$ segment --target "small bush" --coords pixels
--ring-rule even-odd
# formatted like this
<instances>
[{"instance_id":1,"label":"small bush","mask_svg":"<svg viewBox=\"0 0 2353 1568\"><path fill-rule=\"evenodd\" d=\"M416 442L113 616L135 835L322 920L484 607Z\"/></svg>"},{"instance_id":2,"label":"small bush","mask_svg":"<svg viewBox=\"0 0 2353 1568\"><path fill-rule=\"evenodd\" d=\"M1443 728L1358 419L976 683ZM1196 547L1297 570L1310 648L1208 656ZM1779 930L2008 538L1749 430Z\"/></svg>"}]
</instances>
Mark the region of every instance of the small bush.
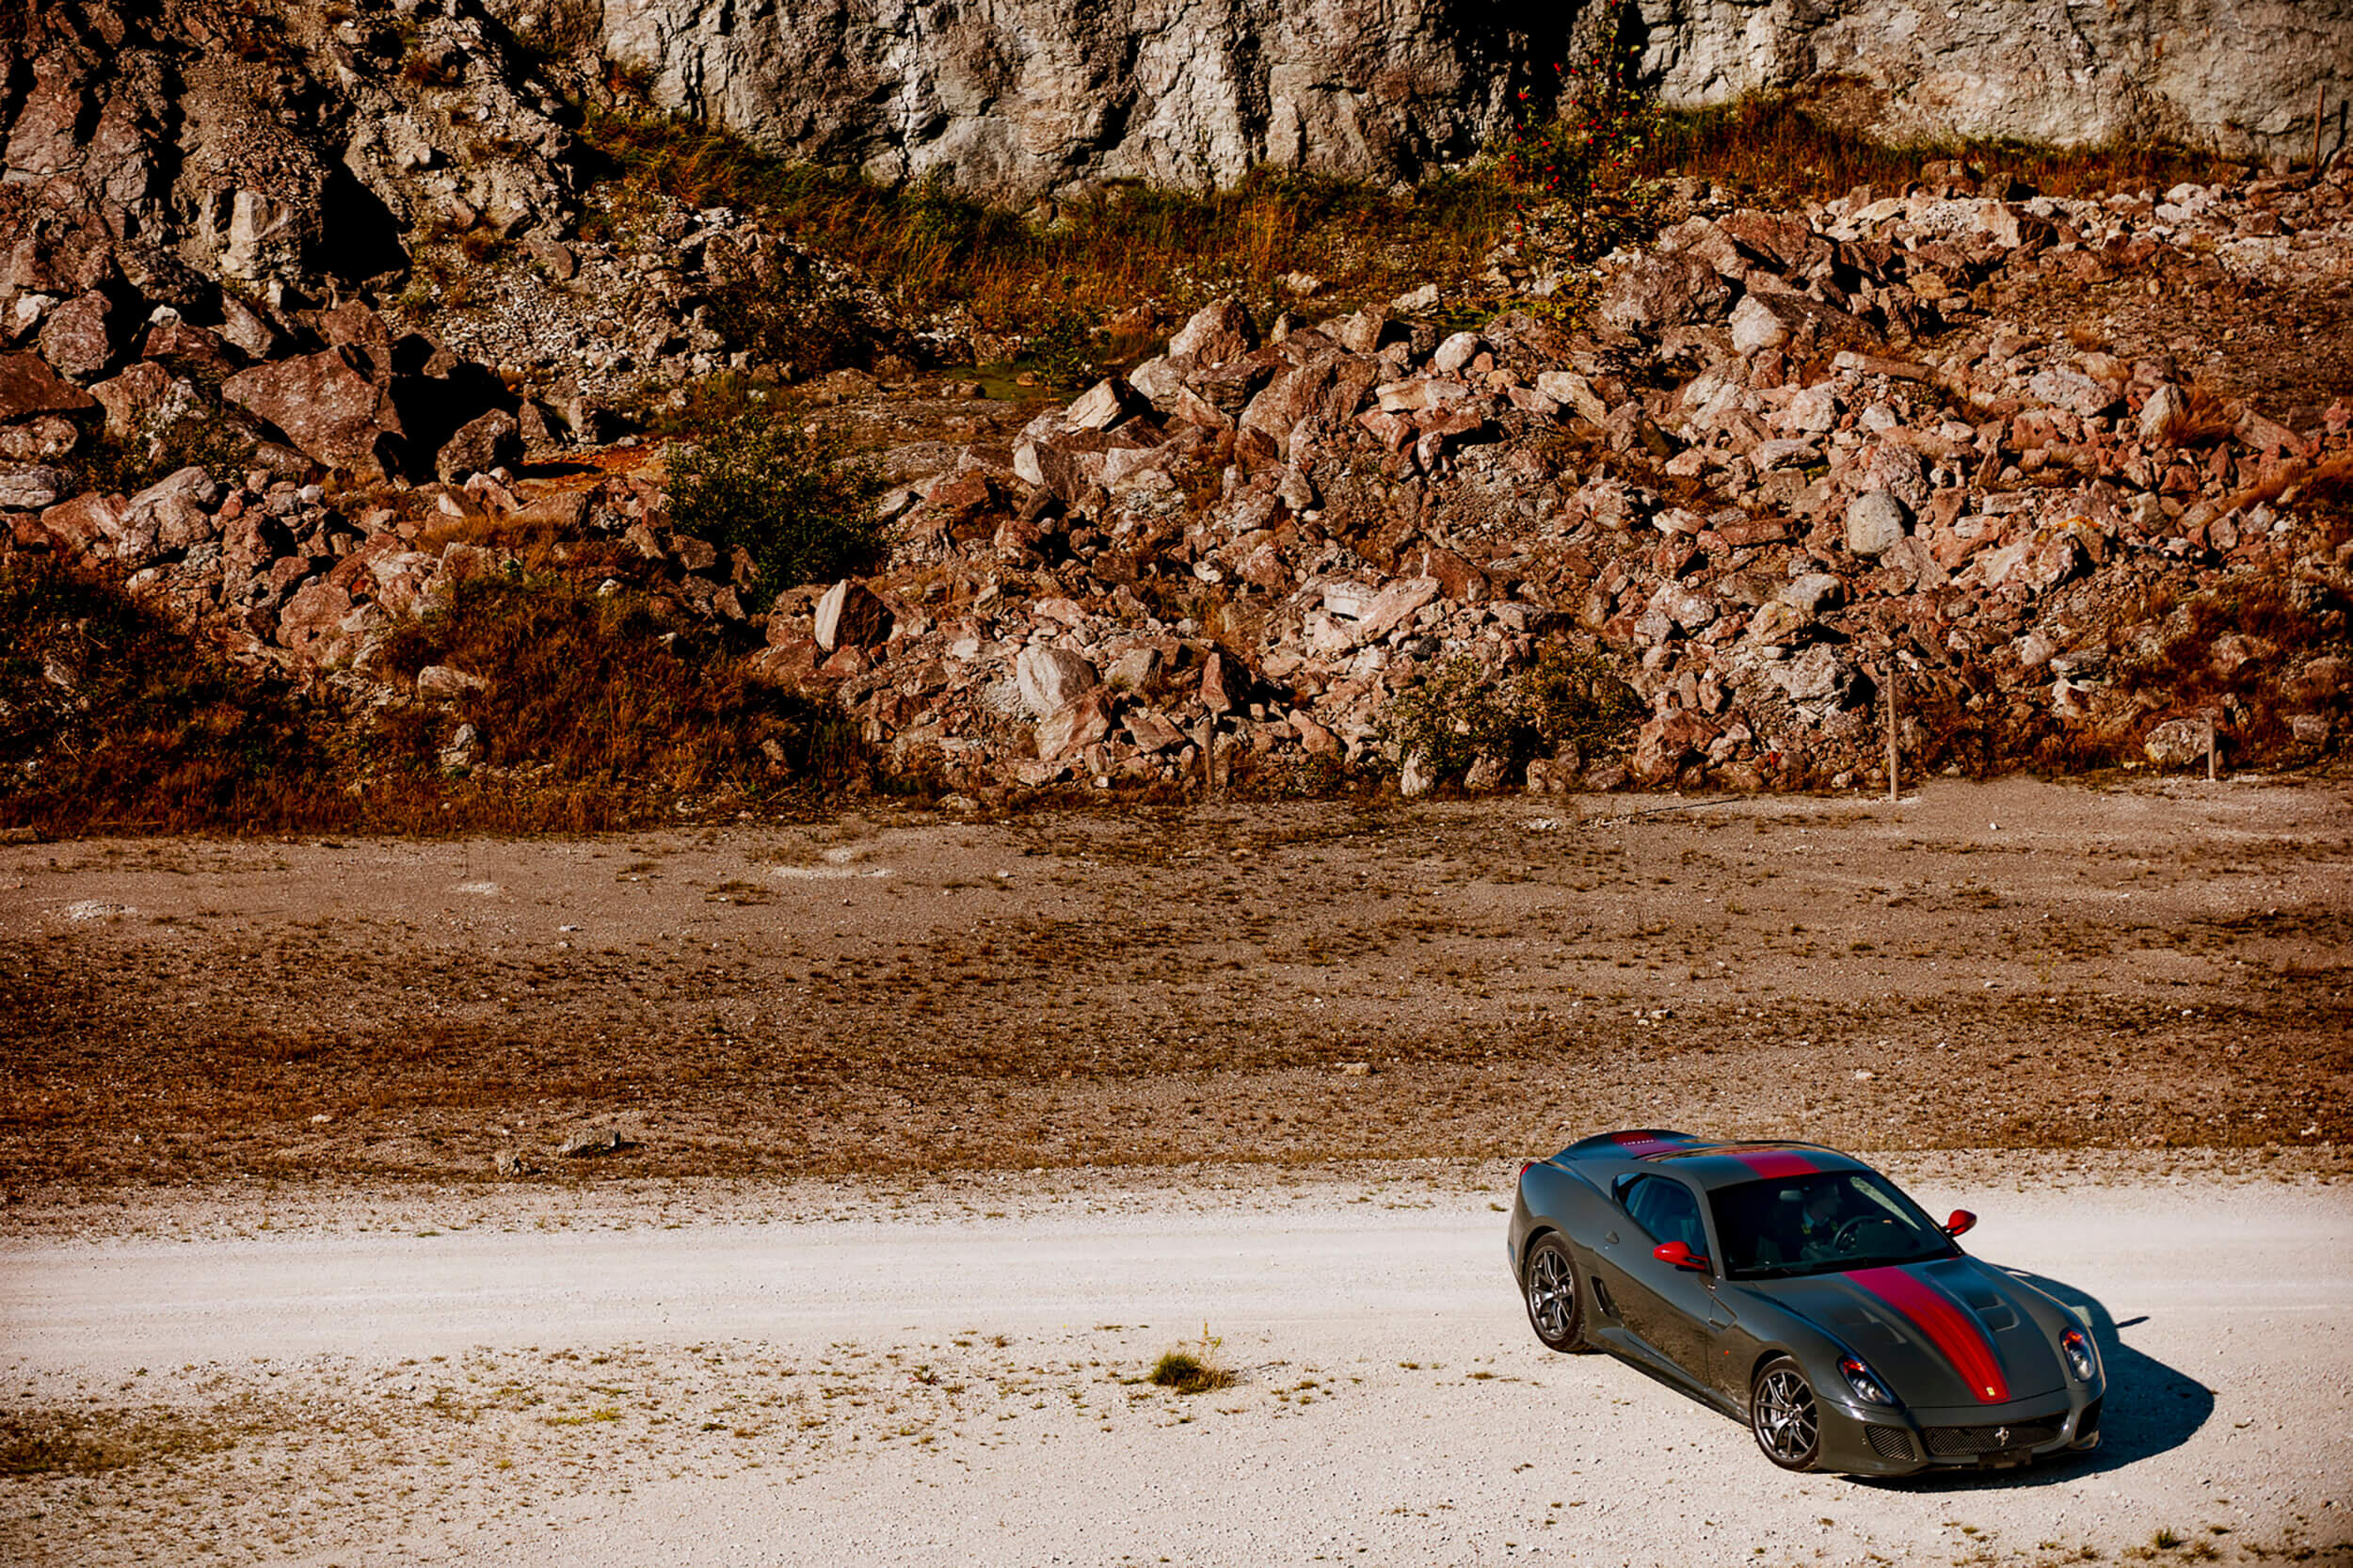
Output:
<instances>
[{"instance_id":1,"label":"small bush","mask_svg":"<svg viewBox=\"0 0 2353 1568\"><path fill-rule=\"evenodd\" d=\"M670 512L674 527L712 542L724 552L740 546L753 557L764 594L811 581L828 581L870 570L883 554L884 532L873 512L883 483L872 465L853 456L843 439L826 432L811 432L780 414L745 413L726 421L698 443L675 450L670 462Z\"/></svg>"},{"instance_id":2,"label":"small bush","mask_svg":"<svg viewBox=\"0 0 2353 1568\"><path fill-rule=\"evenodd\" d=\"M235 485L253 465L256 442L250 433L232 422L216 419L185 418L160 423L136 435L121 438L102 432L85 443L77 456L66 465L85 489L102 494L135 494L184 467L198 466L220 483Z\"/></svg>"},{"instance_id":3,"label":"small bush","mask_svg":"<svg viewBox=\"0 0 2353 1568\"><path fill-rule=\"evenodd\" d=\"M790 274L768 285L746 280L724 285L712 293L707 318L709 326L732 344L749 351L759 362L777 366L791 379L807 379L840 368L864 366L872 360L877 347L875 328L852 298L826 291L814 274Z\"/></svg>"},{"instance_id":4,"label":"small bush","mask_svg":"<svg viewBox=\"0 0 2353 1568\"><path fill-rule=\"evenodd\" d=\"M1587 762L1622 749L1645 711L1640 696L1620 678L1606 656L1553 643L1530 665L1514 675L1503 676L1467 653L1439 664L1419 684L1393 696L1379 720L1381 740L1400 761L1418 754L1433 779L1457 779L1484 755L1514 768L1538 756L1556 756L1572 747Z\"/></svg>"}]
</instances>

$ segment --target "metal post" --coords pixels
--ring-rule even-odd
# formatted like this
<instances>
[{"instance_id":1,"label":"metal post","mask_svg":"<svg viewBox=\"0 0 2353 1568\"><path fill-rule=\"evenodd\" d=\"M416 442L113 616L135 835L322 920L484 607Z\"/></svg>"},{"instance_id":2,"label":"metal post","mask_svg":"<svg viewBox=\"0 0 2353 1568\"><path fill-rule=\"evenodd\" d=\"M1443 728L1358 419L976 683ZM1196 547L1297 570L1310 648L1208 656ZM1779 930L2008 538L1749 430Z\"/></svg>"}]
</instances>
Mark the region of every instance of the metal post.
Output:
<instances>
[{"instance_id":1,"label":"metal post","mask_svg":"<svg viewBox=\"0 0 2353 1568\"><path fill-rule=\"evenodd\" d=\"M2326 88L2324 83L2316 84L2315 96L2314 127L2312 166L2315 180L2321 172L2321 155Z\"/></svg>"},{"instance_id":2,"label":"metal post","mask_svg":"<svg viewBox=\"0 0 2353 1568\"><path fill-rule=\"evenodd\" d=\"M1899 666L1896 656L1891 653L1886 669L1886 687L1884 695L1886 711L1886 764L1889 804L1896 804L1898 798L1899 752L1897 720L1897 689Z\"/></svg>"}]
</instances>

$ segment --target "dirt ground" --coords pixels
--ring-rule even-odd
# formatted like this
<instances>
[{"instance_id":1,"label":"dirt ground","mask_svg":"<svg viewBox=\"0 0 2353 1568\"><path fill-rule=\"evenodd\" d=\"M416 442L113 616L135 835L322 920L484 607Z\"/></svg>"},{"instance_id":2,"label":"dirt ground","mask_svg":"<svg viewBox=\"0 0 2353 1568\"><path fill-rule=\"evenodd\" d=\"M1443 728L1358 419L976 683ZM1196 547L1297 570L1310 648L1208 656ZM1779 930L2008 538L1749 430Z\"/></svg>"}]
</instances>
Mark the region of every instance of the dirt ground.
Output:
<instances>
[{"instance_id":1,"label":"dirt ground","mask_svg":"<svg viewBox=\"0 0 2353 1568\"><path fill-rule=\"evenodd\" d=\"M1619 797L1356 808L1330 804L961 821L922 812L579 841L376 842L157 840L0 848L0 1159L11 1208L60 1187L100 1194L212 1180L490 1179L503 1153L535 1181L1524 1155L1595 1127L1655 1125L1877 1148L2153 1146L2333 1149L2347 1143L2353 817L2345 785L2250 778L2069 786L1937 780L1913 799ZM624 1146L590 1159L555 1153L580 1130L611 1128Z\"/></svg>"}]
</instances>

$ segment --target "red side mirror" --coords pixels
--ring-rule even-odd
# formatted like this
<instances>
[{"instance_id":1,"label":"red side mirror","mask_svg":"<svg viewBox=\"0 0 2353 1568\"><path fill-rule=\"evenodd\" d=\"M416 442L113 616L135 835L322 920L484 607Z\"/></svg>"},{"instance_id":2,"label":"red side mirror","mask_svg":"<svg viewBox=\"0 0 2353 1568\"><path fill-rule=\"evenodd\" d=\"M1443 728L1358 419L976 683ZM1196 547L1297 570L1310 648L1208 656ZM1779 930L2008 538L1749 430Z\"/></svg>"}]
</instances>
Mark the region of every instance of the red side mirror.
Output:
<instances>
[{"instance_id":1,"label":"red side mirror","mask_svg":"<svg viewBox=\"0 0 2353 1568\"><path fill-rule=\"evenodd\" d=\"M1945 1231L1949 1235L1957 1237L1974 1228L1977 1222L1977 1217L1966 1209L1955 1209L1944 1226Z\"/></svg>"},{"instance_id":2,"label":"red side mirror","mask_svg":"<svg viewBox=\"0 0 2353 1568\"><path fill-rule=\"evenodd\" d=\"M1705 1272L1710 1268L1709 1259L1704 1256L1692 1254L1687 1243L1680 1241L1668 1241L1654 1248L1654 1257L1678 1269Z\"/></svg>"}]
</instances>

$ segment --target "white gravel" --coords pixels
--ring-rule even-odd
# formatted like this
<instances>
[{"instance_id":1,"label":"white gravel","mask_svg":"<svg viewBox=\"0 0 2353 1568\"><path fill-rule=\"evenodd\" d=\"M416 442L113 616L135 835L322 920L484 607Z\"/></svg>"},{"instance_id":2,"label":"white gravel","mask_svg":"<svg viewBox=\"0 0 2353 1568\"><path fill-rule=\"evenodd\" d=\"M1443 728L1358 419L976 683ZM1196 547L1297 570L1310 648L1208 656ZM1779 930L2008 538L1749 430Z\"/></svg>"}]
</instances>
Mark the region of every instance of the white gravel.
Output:
<instances>
[{"instance_id":1,"label":"white gravel","mask_svg":"<svg viewBox=\"0 0 2353 1568\"><path fill-rule=\"evenodd\" d=\"M182 1226L117 1224L106 1237L23 1236L0 1244L0 1391L15 1412L100 1403L120 1389L168 1407L266 1410L221 1463L183 1467L177 1503L236 1536L199 1549L157 1496L105 1478L0 1481L0 1553L20 1560L563 1561L568 1564L1268 1563L2055 1561L2089 1545L2113 1558L2169 1529L2232 1560L2259 1547L2348 1560L2353 1364L2341 1320L2353 1288L2353 1201L2342 1186L2208 1179L2011 1192L1988 1156L1914 1183L1924 1203L1977 1209L1973 1251L2088 1293L2111 1316L2109 1446L2089 1460L2027 1473L1895 1483L1781 1475L1737 1427L1609 1360L1545 1355L1526 1329L1505 1266L1496 1193L1452 1182L1315 1180L1220 1194L1128 1179L994 1197L977 1177L969 1212L750 1191L663 1224L599 1211L595 1192L566 1200L452 1194ZM1206 1324L1239 1384L1189 1400L1131 1380Z\"/></svg>"}]
</instances>

